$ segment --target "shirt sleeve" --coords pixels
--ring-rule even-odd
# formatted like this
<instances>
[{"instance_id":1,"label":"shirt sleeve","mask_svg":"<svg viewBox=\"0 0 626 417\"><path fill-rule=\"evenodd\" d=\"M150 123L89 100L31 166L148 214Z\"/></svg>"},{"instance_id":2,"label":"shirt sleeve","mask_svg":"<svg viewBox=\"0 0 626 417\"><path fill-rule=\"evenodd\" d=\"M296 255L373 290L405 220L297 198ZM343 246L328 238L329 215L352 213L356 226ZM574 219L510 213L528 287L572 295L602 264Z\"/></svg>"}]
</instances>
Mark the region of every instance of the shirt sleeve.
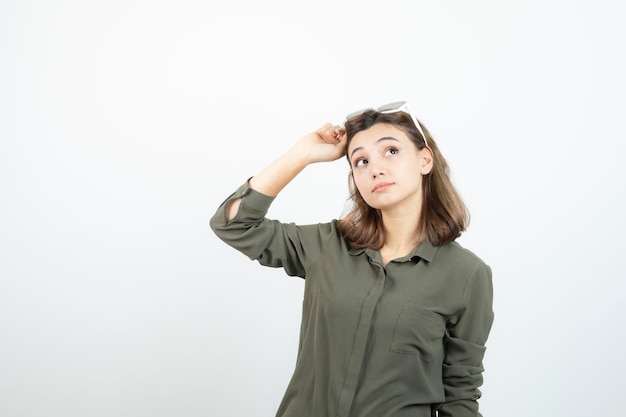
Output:
<instances>
[{"instance_id":1,"label":"shirt sleeve","mask_svg":"<svg viewBox=\"0 0 626 417\"><path fill-rule=\"evenodd\" d=\"M493 322L494 314L492 309L493 291L491 269L482 262L468 280L464 294L464 309L450 321L445 338L445 356L443 366L443 380L446 401L438 406L439 417L471 417L481 416L478 410L478 399L482 396L479 389L483 381L482 373L484 370L482 362L485 351L485 344Z\"/></svg>"},{"instance_id":2,"label":"shirt sleeve","mask_svg":"<svg viewBox=\"0 0 626 417\"><path fill-rule=\"evenodd\" d=\"M246 182L241 186L222 203L210 220L210 225L215 234L226 243L262 265L272 267L282 267L288 275L304 277L307 264L318 257L325 240L332 232L331 224L324 224L305 226L298 226L292 223L282 223L265 217L274 198L263 194L252 189ZM238 198L242 198L237 214L231 219L227 221L227 209L230 203Z\"/></svg>"}]
</instances>

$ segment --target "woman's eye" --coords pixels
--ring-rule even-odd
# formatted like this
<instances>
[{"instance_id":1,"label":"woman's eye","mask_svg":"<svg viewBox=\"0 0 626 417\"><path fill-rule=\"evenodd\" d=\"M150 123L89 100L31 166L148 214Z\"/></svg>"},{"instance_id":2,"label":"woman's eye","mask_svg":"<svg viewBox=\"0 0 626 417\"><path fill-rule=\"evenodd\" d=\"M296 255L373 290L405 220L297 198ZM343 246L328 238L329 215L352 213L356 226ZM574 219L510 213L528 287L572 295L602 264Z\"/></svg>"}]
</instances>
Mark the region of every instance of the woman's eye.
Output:
<instances>
[{"instance_id":1,"label":"woman's eye","mask_svg":"<svg viewBox=\"0 0 626 417\"><path fill-rule=\"evenodd\" d=\"M355 167L359 167L364 165L367 164L367 160L365 159L358 159L354 164Z\"/></svg>"},{"instance_id":2,"label":"woman's eye","mask_svg":"<svg viewBox=\"0 0 626 417\"><path fill-rule=\"evenodd\" d=\"M396 148L390 148L386 150L385 154L388 155L394 155L398 153L400 151Z\"/></svg>"}]
</instances>

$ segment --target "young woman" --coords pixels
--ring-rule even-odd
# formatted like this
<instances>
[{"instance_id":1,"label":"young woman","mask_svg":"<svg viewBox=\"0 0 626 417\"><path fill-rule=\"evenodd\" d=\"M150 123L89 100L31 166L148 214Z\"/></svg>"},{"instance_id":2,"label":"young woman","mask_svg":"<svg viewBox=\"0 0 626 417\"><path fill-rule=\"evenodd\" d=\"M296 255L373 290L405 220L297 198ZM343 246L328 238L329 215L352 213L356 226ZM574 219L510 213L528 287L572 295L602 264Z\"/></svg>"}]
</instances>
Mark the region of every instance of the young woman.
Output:
<instances>
[{"instance_id":1,"label":"young woman","mask_svg":"<svg viewBox=\"0 0 626 417\"><path fill-rule=\"evenodd\" d=\"M417 119L411 116L403 101L349 115L344 128L327 124L305 136L274 162L243 185L222 204L210 221L211 228L222 240L265 266L284 268L286 274L306 278L298 356L294 373L277 413L277 417L384 417L479 416L477 400L480 396L485 345L493 321L491 270L482 260L455 241L466 228L468 216L465 206L450 181L447 164L433 139ZM294 225L264 218L275 196L308 164L335 160L347 155L351 170L349 179L353 202L352 210L342 219L314 225Z\"/></svg>"}]
</instances>

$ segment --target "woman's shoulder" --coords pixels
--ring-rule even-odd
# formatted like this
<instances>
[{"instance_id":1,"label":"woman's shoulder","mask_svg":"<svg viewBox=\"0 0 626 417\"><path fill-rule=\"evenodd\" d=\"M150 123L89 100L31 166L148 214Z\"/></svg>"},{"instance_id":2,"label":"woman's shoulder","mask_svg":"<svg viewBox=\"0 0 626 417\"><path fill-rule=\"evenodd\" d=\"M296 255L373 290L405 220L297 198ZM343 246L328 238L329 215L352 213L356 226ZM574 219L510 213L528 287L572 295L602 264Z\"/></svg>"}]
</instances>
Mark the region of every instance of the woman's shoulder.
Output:
<instances>
[{"instance_id":1,"label":"woman's shoulder","mask_svg":"<svg viewBox=\"0 0 626 417\"><path fill-rule=\"evenodd\" d=\"M436 257L443 263L456 266L466 270L471 269L473 270L479 268L488 268L488 266L484 260L471 250L463 246L462 244L455 240L442 246L438 247Z\"/></svg>"}]
</instances>

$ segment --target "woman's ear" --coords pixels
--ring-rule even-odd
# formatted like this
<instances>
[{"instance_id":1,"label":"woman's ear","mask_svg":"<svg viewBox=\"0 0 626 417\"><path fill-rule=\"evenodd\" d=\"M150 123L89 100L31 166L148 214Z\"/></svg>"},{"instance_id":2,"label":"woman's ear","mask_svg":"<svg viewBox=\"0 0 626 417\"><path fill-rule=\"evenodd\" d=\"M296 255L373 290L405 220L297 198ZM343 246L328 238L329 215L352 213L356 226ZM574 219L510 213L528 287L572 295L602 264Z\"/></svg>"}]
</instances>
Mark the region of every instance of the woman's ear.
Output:
<instances>
[{"instance_id":1,"label":"woman's ear","mask_svg":"<svg viewBox=\"0 0 626 417\"><path fill-rule=\"evenodd\" d=\"M431 148L426 147L419 151L420 157L420 173L423 175L427 175L432 171L433 165L433 154Z\"/></svg>"}]
</instances>

